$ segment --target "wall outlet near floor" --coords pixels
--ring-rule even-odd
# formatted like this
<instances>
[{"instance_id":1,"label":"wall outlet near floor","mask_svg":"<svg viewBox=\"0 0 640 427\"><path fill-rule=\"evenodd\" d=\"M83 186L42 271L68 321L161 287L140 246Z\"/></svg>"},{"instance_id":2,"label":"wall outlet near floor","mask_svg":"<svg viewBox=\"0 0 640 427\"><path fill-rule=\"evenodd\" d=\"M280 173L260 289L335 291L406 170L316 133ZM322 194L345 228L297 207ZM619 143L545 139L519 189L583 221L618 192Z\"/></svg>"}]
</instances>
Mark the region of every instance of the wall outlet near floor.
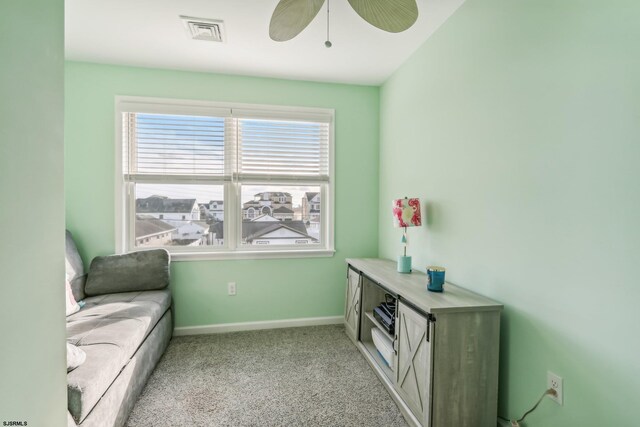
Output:
<instances>
[{"instance_id":1,"label":"wall outlet near floor","mask_svg":"<svg viewBox=\"0 0 640 427\"><path fill-rule=\"evenodd\" d=\"M234 282L228 282L228 295L233 296L237 295L236 294L236 283Z\"/></svg>"},{"instance_id":2,"label":"wall outlet near floor","mask_svg":"<svg viewBox=\"0 0 640 427\"><path fill-rule=\"evenodd\" d=\"M556 395L548 395L551 399L560 405L563 405L563 379L557 375L552 372L548 371L547 374L547 387L556 391Z\"/></svg>"}]
</instances>

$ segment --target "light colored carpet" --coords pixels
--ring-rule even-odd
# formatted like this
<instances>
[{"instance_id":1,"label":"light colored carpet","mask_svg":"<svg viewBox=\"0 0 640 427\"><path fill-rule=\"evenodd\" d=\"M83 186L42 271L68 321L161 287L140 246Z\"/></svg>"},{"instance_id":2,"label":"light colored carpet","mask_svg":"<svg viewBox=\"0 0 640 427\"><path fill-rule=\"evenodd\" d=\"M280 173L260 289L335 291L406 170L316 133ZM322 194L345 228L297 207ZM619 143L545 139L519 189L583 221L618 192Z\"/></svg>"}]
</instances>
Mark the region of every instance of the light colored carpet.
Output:
<instances>
[{"instance_id":1,"label":"light colored carpet","mask_svg":"<svg viewBox=\"0 0 640 427\"><path fill-rule=\"evenodd\" d=\"M333 426L407 426L396 405L360 353L344 333L344 327L335 325L182 337L174 338L149 380L128 421L128 426Z\"/></svg>"}]
</instances>

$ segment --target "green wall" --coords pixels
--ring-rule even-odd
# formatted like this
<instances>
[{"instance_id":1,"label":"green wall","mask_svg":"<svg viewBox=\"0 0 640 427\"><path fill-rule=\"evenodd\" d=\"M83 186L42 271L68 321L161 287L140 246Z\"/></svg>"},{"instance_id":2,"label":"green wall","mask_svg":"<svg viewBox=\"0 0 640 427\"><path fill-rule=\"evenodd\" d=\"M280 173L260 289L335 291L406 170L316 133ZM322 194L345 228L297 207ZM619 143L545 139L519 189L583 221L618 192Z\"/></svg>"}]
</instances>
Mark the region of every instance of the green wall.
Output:
<instances>
[{"instance_id":1,"label":"green wall","mask_svg":"<svg viewBox=\"0 0 640 427\"><path fill-rule=\"evenodd\" d=\"M0 179L0 195L3 203L0 209L0 270L2 277L0 283L0 407L0 422L22 421L34 426L66 426L66 364L64 301L64 226L63 169L64 2L60 0L36 0L31 2L5 1L0 3Z\"/></svg>"},{"instance_id":2,"label":"green wall","mask_svg":"<svg viewBox=\"0 0 640 427\"><path fill-rule=\"evenodd\" d=\"M432 264L447 266L447 280L504 302L499 414L517 417L530 407L545 389L547 369L564 377L565 403L562 408L549 400L527 418L526 426L637 426L636 408L640 394L640 323L637 308L640 297L637 268L640 263L640 166L640 2L633 1L468 0L381 88L379 248L382 257L394 258L401 252L400 231L391 226L390 201L394 197L415 196L427 203L427 226L409 229L409 251L417 268Z\"/></svg>"},{"instance_id":3,"label":"green wall","mask_svg":"<svg viewBox=\"0 0 640 427\"><path fill-rule=\"evenodd\" d=\"M67 226L74 233L86 263L92 256L114 253L114 155L115 151L114 96L128 95L331 108L336 109L335 238L336 254L332 258L214 261L185 261L172 263L172 288L175 300L176 327L225 323L342 315L344 300L345 257L377 256L378 146L379 89L375 87L355 86L135 68L68 62L66 66L65 179ZM226 285L230 281L237 282L238 296L228 297Z\"/></svg>"}]
</instances>

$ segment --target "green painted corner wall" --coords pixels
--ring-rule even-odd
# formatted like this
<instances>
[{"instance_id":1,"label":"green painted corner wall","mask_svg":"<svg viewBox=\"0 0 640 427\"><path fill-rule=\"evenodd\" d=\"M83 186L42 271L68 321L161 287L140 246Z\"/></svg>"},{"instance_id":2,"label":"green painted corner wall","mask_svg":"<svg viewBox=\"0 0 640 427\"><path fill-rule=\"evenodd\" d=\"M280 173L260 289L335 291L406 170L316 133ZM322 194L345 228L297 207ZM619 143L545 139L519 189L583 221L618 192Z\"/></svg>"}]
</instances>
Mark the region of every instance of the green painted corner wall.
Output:
<instances>
[{"instance_id":1,"label":"green painted corner wall","mask_svg":"<svg viewBox=\"0 0 640 427\"><path fill-rule=\"evenodd\" d=\"M63 113L64 97L64 0L35 0L30 2L8 1L0 3L0 194L3 203L0 209L0 300L2 304L0 315L0 422L21 421L31 426L65 426L67 410L64 279Z\"/></svg>"},{"instance_id":2,"label":"green painted corner wall","mask_svg":"<svg viewBox=\"0 0 640 427\"><path fill-rule=\"evenodd\" d=\"M640 392L639 290L636 267L640 264L640 167L640 4L636 1L540 1L468 0L381 88L379 248L382 257L395 258L401 251L399 230L391 228L390 199L410 195L426 201L426 226L409 229L410 252L418 269L430 264L447 266L447 280L504 302L505 308L502 325L499 414L511 417L521 416L545 390L547 369L564 377L564 407L547 400L526 420L526 426L637 426L635 410Z\"/></svg>"},{"instance_id":3,"label":"green painted corner wall","mask_svg":"<svg viewBox=\"0 0 640 427\"><path fill-rule=\"evenodd\" d=\"M73 62L67 62L65 100L65 183L67 226L74 234L86 263L94 256L114 253L114 182L115 125L114 100L115 95L129 95L263 104L334 108L336 113L335 138L335 239L336 253L332 258L172 262L172 289L175 301L176 327L226 323L342 315L344 295L345 257L377 256L378 190L379 88L375 87L319 83L125 67ZM226 283L235 280L239 289L235 297L227 296Z\"/></svg>"}]
</instances>

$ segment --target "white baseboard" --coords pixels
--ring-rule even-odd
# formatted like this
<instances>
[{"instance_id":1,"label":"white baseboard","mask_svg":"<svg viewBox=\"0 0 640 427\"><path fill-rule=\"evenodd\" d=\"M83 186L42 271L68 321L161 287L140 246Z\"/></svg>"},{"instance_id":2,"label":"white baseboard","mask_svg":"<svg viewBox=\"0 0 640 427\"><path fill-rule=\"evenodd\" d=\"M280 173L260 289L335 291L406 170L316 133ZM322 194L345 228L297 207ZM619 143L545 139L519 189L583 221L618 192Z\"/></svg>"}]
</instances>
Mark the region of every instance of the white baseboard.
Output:
<instances>
[{"instance_id":1,"label":"white baseboard","mask_svg":"<svg viewBox=\"0 0 640 427\"><path fill-rule=\"evenodd\" d=\"M234 323L216 324L196 326L180 327L174 327L173 336L179 336L223 333L230 332L258 330L296 327L341 324L344 320L344 316L331 316L325 317L305 318L264 321Z\"/></svg>"}]
</instances>

